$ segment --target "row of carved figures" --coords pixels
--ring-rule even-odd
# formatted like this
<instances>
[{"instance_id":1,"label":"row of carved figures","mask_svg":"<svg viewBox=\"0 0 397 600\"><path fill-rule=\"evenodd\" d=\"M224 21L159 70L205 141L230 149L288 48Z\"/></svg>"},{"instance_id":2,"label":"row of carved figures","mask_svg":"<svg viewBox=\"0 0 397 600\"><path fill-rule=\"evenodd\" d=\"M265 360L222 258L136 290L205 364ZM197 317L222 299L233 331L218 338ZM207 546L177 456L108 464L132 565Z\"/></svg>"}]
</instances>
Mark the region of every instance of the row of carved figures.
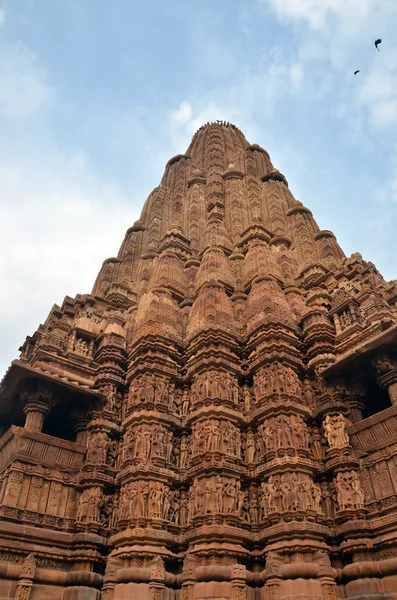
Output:
<instances>
[{"instance_id":1,"label":"row of carved figures","mask_svg":"<svg viewBox=\"0 0 397 600\"><path fill-rule=\"evenodd\" d=\"M201 421L194 426L192 434L192 444L191 453L193 457L204 452L221 452L241 458L241 434L239 429L228 421L222 420L213 419L205 421Z\"/></svg>"},{"instance_id":2,"label":"row of carved figures","mask_svg":"<svg viewBox=\"0 0 397 600\"><path fill-rule=\"evenodd\" d=\"M248 489L242 489L240 481L235 478L218 475L208 478L194 479L188 490L172 490L165 484L158 481L139 480L128 483L122 489L120 495L103 496L101 488L97 487L84 490L79 499L77 521L81 523L96 523L115 530L118 521L133 519L162 519L183 527L189 525L193 518L214 515L234 516L253 524L260 523L268 517L278 513L302 511L313 511L328 518L335 517L335 510L360 509L364 507L364 493L357 473L351 470L339 472L333 482L315 483L308 474L299 472L287 472L280 475L272 475L258 488L252 486Z\"/></svg>"},{"instance_id":3,"label":"row of carved figures","mask_svg":"<svg viewBox=\"0 0 397 600\"><path fill-rule=\"evenodd\" d=\"M127 431L124 437L123 450L123 460L130 458L139 458L149 460L154 457L165 458L166 462L170 464L173 448L173 435L168 429L161 425L153 425L150 427L144 424Z\"/></svg>"},{"instance_id":4,"label":"row of carved figures","mask_svg":"<svg viewBox=\"0 0 397 600\"><path fill-rule=\"evenodd\" d=\"M364 507L364 493L357 473L351 470L338 473L333 482L315 483L308 474L300 472L287 472L281 475L272 475L258 488L252 486L248 489L242 489L240 481L235 478L218 475L208 478L194 479L188 490L171 490L166 484L156 481L139 480L128 483L122 489L120 495L103 497L100 488L84 490L79 501L77 521L83 523L96 523L112 529L116 528L117 522L132 519L161 519L183 527L189 525L193 518L214 515L233 516L253 524L260 523L270 516L286 512L311 511L329 518L334 518L335 510L360 509Z\"/></svg>"},{"instance_id":5,"label":"row of carved figures","mask_svg":"<svg viewBox=\"0 0 397 600\"><path fill-rule=\"evenodd\" d=\"M156 405L161 404L176 412L179 416L187 416L191 405L198 401L208 399L229 401L234 404L240 404L243 411L248 414L255 404L267 397L277 395L289 395L312 406L314 402L313 384L306 378L302 383L293 369L278 362L262 368L255 374L253 387L246 385L240 387L236 377L225 371L208 371L196 376L190 387L177 388L174 382L162 376L146 373L132 380L129 389L126 410L148 403ZM106 395L110 405L115 405L115 393L107 391Z\"/></svg>"},{"instance_id":6,"label":"row of carved figures","mask_svg":"<svg viewBox=\"0 0 397 600\"><path fill-rule=\"evenodd\" d=\"M166 463L186 468L191 459L206 452L217 452L244 459L247 464L253 464L270 452L278 453L289 452L312 452L317 459L324 458L324 443L326 439L329 449L346 447L349 443L345 419L341 413L326 416L323 422L324 440L318 427L313 426L310 430L300 415L281 415L269 418L260 424L256 433L251 429L242 435L239 428L227 420L213 418L194 424L191 437L185 435L178 439L171 431L161 424L142 424L128 429L122 442L122 456L120 456L119 444L114 440L110 440L105 432L93 432L88 439L86 462L90 464L107 464L111 466L118 466L118 461L136 458L150 462L155 457L164 459Z\"/></svg>"}]
</instances>

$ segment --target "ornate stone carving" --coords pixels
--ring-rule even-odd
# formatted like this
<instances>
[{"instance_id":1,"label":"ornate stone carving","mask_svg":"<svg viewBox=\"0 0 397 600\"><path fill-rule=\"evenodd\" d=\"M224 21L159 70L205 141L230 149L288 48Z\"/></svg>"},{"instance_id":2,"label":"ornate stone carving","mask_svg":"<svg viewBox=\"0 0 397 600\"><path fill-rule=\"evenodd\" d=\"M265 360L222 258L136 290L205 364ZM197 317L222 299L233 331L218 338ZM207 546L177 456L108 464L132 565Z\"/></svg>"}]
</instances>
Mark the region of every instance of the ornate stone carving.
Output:
<instances>
[{"instance_id":1,"label":"ornate stone carving","mask_svg":"<svg viewBox=\"0 0 397 600\"><path fill-rule=\"evenodd\" d=\"M170 159L160 185L149 196L141 217L127 231L117 256L104 261L92 293L65 299L23 344L21 359L12 364L0 387L0 532L3 562L4 594L24 600L41 596L140 597L152 600L208 598L281 600L334 599L336 587L340 597L376 595L392 589L397 551L397 359L396 347L397 282L386 283L373 265L356 254L346 260L331 231L320 231L309 209L293 197L285 177L274 168L265 149L250 144L234 125L220 121L200 127L186 153ZM66 571L66 578L51 569Z\"/></svg>"}]
</instances>

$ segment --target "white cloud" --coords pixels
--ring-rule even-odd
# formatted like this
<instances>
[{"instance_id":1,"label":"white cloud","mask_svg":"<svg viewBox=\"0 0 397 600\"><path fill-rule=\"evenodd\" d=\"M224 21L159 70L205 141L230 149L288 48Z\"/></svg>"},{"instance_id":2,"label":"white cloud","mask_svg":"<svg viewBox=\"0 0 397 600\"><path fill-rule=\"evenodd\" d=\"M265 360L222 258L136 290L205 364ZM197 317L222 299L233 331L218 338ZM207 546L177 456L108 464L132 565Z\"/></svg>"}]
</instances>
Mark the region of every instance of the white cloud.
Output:
<instances>
[{"instance_id":1,"label":"white cloud","mask_svg":"<svg viewBox=\"0 0 397 600\"><path fill-rule=\"evenodd\" d=\"M0 46L0 116L13 120L22 121L36 114L48 104L54 94L47 82L45 71L37 64L37 57L22 44L17 44L10 46L4 44Z\"/></svg>"},{"instance_id":2,"label":"white cloud","mask_svg":"<svg viewBox=\"0 0 397 600\"><path fill-rule=\"evenodd\" d=\"M190 121L192 114L192 108L189 102L182 102L178 108L178 109L171 113L171 120L172 120L179 124L184 124Z\"/></svg>"},{"instance_id":3,"label":"white cloud","mask_svg":"<svg viewBox=\"0 0 397 600\"><path fill-rule=\"evenodd\" d=\"M86 159L84 166L73 156L65 156L54 149L55 158L48 159L41 154L33 164L27 159L14 164L0 163L0 186L2 198L0 217L2 232L0 239L0 279L3 285L0 301L2 352L0 356L1 372L6 369L10 360L17 357L17 346L44 321L53 303L62 303L64 296L90 292L96 276L104 259L117 253L125 230L138 218L138 213L117 186L110 184L92 173Z\"/></svg>"}]
</instances>

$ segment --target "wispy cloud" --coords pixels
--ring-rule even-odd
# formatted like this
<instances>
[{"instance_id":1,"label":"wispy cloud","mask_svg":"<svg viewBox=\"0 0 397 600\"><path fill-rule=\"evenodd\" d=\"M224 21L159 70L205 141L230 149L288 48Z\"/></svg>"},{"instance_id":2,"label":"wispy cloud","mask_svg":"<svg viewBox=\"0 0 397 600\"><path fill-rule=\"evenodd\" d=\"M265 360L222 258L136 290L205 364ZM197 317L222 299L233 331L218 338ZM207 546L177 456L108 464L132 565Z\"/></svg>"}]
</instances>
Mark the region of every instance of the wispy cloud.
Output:
<instances>
[{"instance_id":1,"label":"wispy cloud","mask_svg":"<svg viewBox=\"0 0 397 600\"><path fill-rule=\"evenodd\" d=\"M39 66L36 55L20 42L10 47L3 42L0 46L0 116L14 120L21 121L33 116L49 104L54 95L54 90L47 84L45 71Z\"/></svg>"}]
</instances>

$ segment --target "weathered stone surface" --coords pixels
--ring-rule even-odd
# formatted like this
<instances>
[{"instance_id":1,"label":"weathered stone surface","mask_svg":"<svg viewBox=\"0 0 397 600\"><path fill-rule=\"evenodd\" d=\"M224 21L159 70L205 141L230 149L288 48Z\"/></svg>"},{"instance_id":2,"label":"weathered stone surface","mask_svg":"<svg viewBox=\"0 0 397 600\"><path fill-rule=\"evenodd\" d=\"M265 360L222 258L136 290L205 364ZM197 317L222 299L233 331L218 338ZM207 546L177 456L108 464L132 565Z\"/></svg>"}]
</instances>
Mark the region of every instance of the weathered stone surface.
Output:
<instances>
[{"instance_id":1,"label":"weathered stone surface","mask_svg":"<svg viewBox=\"0 0 397 600\"><path fill-rule=\"evenodd\" d=\"M26 340L3 380L0 391L0 573L0 598L79 600L158 600L211 598L281 600L330 600L367 597L397 599L397 435L396 431L397 365L397 282L386 283L373 265L357 254L346 259L332 232L319 229L310 210L292 196L286 178L273 167L265 149L248 143L240 130L228 123L215 122L198 129L187 152L168 161L161 183L150 195L137 222L128 229L117 257L105 260L91 294L66 297L61 307L54 306L44 325Z\"/></svg>"}]
</instances>

